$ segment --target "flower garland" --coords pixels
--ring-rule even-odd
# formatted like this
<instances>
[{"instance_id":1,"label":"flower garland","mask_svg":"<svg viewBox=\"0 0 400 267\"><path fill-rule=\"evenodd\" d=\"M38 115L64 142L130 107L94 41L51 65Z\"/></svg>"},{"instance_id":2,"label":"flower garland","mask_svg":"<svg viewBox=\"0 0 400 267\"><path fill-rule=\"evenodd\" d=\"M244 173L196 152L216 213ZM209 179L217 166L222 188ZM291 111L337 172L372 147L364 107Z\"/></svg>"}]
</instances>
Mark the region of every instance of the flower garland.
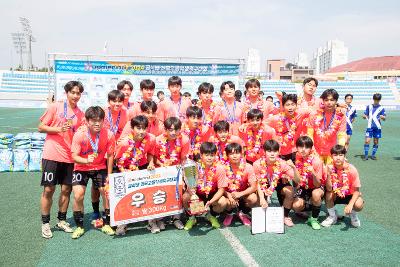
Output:
<instances>
[{"instance_id":1,"label":"flower garland","mask_svg":"<svg viewBox=\"0 0 400 267\"><path fill-rule=\"evenodd\" d=\"M211 100L211 103L209 108L209 112L206 113L202 105L202 100L200 100L199 102L198 100L197 106L203 110L203 114L206 116L203 115L203 125L211 127L213 126L213 120L215 113L215 109L217 105L216 103Z\"/></svg>"},{"instance_id":2,"label":"flower garland","mask_svg":"<svg viewBox=\"0 0 400 267\"><path fill-rule=\"evenodd\" d=\"M313 177L312 172L309 170L313 168L312 166L313 156L308 156L305 160L303 157L299 156L297 156L296 159L296 167L301 177L300 184L299 182L300 187L307 189L309 189L309 182Z\"/></svg>"},{"instance_id":3,"label":"flower garland","mask_svg":"<svg viewBox=\"0 0 400 267\"><path fill-rule=\"evenodd\" d=\"M224 165L227 172L228 184L228 186L227 191L231 193L233 192L237 192L241 187L244 170L246 165L244 159L245 158L241 158L239 166L239 168L236 173L237 174L234 173L230 164L229 163L225 165Z\"/></svg>"},{"instance_id":4,"label":"flower garland","mask_svg":"<svg viewBox=\"0 0 400 267\"><path fill-rule=\"evenodd\" d=\"M196 155L200 155L200 147L202 142L201 141L201 130L202 129L198 128L195 129L193 138L190 138L190 135L191 131L187 125L186 125L183 131L183 133L189 137L191 146L192 153L193 157Z\"/></svg>"},{"instance_id":5,"label":"flower garland","mask_svg":"<svg viewBox=\"0 0 400 267\"><path fill-rule=\"evenodd\" d=\"M167 159L173 160L172 161L169 166L175 165L179 163L179 155L181 151L181 143L182 135L178 136L175 140L175 146L173 151L167 151L168 141L166 134L164 133L162 136L161 140L159 141L160 149L160 159L159 157L160 163L164 165Z\"/></svg>"},{"instance_id":6,"label":"flower garland","mask_svg":"<svg viewBox=\"0 0 400 267\"><path fill-rule=\"evenodd\" d=\"M246 97L245 102L246 109L245 107L246 112L244 113L248 114L246 113L251 110L253 105L252 104L249 97ZM264 105L263 100L259 97L257 100L257 105L256 109L260 109L258 110L262 111L264 110Z\"/></svg>"},{"instance_id":7,"label":"flower garland","mask_svg":"<svg viewBox=\"0 0 400 267\"><path fill-rule=\"evenodd\" d=\"M215 138L214 140L214 144L215 144L217 148L218 158L221 163L225 165L228 164L228 158L224 148L221 152L220 150L221 146L222 146L222 142L217 139L219 138ZM225 143L226 144L232 143L231 136L230 134L229 134Z\"/></svg>"},{"instance_id":8,"label":"flower garland","mask_svg":"<svg viewBox=\"0 0 400 267\"><path fill-rule=\"evenodd\" d=\"M319 111L316 117L314 122L316 127L317 128L316 133L319 137L323 139L325 138L329 138L335 133L336 133L339 128L342 121L342 119L345 114L343 113L341 108L337 108L333 115L332 114L333 117L330 124L326 127L324 121L326 118L323 110L321 108Z\"/></svg>"},{"instance_id":9,"label":"flower garland","mask_svg":"<svg viewBox=\"0 0 400 267\"><path fill-rule=\"evenodd\" d=\"M277 160L272 166L272 171L273 171L271 180L270 178L269 180L268 173L268 166L267 166L265 157L264 156L261 160L261 173L259 181L259 185L261 190L269 195L270 195L274 192L279 180L281 177L282 173L280 170L280 162Z\"/></svg>"},{"instance_id":10,"label":"flower garland","mask_svg":"<svg viewBox=\"0 0 400 267\"><path fill-rule=\"evenodd\" d=\"M348 175L349 169L349 165L345 163L341 174L339 178L338 169L332 165L330 177L331 175L332 189L333 193L337 194L339 197L343 198L350 193L349 180Z\"/></svg>"},{"instance_id":11,"label":"flower garland","mask_svg":"<svg viewBox=\"0 0 400 267\"><path fill-rule=\"evenodd\" d=\"M261 143L262 141L263 128L261 126L260 128L257 132L256 136L254 138L254 134L252 129L248 128L247 131L247 143L246 156L250 157L254 156L259 152L262 145Z\"/></svg>"},{"instance_id":12,"label":"flower garland","mask_svg":"<svg viewBox=\"0 0 400 267\"><path fill-rule=\"evenodd\" d=\"M205 170L206 168L204 164L202 162L201 164L198 168L199 173L197 181L197 191L200 192L208 197L209 194L212 190L214 186L214 177L216 173L216 168L217 164L218 163L214 162L211 168L206 172Z\"/></svg>"},{"instance_id":13,"label":"flower garland","mask_svg":"<svg viewBox=\"0 0 400 267\"><path fill-rule=\"evenodd\" d=\"M294 146L294 142L295 134L297 129L296 120L293 118L297 117L295 112L294 117L290 119L286 116L284 112L281 112L278 117L276 133L279 138L280 144L282 146L290 146L288 145ZM287 131L284 131L284 124L286 125Z\"/></svg>"},{"instance_id":14,"label":"flower garland","mask_svg":"<svg viewBox=\"0 0 400 267\"><path fill-rule=\"evenodd\" d=\"M135 143L134 138L132 133L128 135L128 149L123 153L121 157L117 162L117 166L120 171L121 172L138 170L138 166L139 162L143 157L145 153L144 148L147 142L146 137L142 139L138 148L135 147Z\"/></svg>"}]
</instances>

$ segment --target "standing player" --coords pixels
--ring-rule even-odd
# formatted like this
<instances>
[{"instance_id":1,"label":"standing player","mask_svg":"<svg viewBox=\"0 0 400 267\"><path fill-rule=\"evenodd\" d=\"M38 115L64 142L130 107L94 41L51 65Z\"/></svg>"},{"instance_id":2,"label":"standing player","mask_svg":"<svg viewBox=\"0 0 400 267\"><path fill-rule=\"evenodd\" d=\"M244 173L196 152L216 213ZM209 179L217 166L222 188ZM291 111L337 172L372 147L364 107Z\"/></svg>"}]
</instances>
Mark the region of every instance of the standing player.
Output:
<instances>
[{"instance_id":1,"label":"standing player","mask_svg":"<svg viewBox=\"0 0 400 267\"><path fill-rule=\"evenodd\" d=\"M346 120L344 110L337 107L337 103L339 95L335 89L328 89L323 92L321 96L324 105L323 109L318 109L315 113L311 114L308 120L308 124L307 135L313 139L315 148L318 154L319 154L325 165L329 164L333 161L330 155L330 148L336 144L345 145L346 137Z\"/></svg>"},{"instance_id":2,"label":"standing player","mask_svg":"<svg viewBox=\"0 0 400 267\"><path fill-rule=\"evenodd\" d=\"M346 141L345 148L348 149L350 140L351 138L353 127L353 123L356 117L357 117L357 113L355 107L351 105L351 104L353 100L353 95L351 94L346 94L345 97L345 103L347 104L346 119L347 124L346 127L346 131L347 137Z\"/></svg>"},{"instance_id":3,"label":"standing player","mask_svg":"<svg viewBox=\"0 0 400 267\"><path fill-rule=\"evenodd\" d=\"M259 109L263 114L264 119L267 119L271 115L276 114L278 110L275 107L270 101L267 101L262 98L263 94L262 94L260 82L256 79L251 79L246 82L245 86L246 90L246 97L244 102L243 115L244 116L243 121L246 122L247 120L247 113L252 109Z\"/></svg>"},{"instance_id":4,"label":"standing player","mask_svg":"<svg viewBox=\"0 0 400 267\"><path fill-rule=\"evenodd\" d=\"M117 142L128 120L128 113L126 109L123 105L124 101L124 94L118 90L113 90L108 93L108 105L105 109L106 117L104 123L104 127L110 130L114 135Z\"/></svg>"},{"instance_id":5,"label":"standing player","mask_svg":"<svg viewBox=\"0 0 400 267\"><path fill-rule=\"evenodd\" d=\"M172 117L178 117L183 123L186 119L186 111L188 107L192 106L191 100L185 97L181 97L182 82L181 78L177 76L173 76L168 79L168 88L170 92L170 98L165 98L164 101L160 102L159 106L159 110L160 114L159 119L164 122L167 118Z\"/></svg>"},{"instance_id":6,"label":"standing player","mask_svg":"<svg viewBox=\"0 0 400 267\"><path fill-rule=\"evenodd\" d=\"M372 152L371 159L376 160L376 153L378 149L378 144L381 137L381 124L380 120L386 120L386 116L385 109L379 104L381 100L382 96L380 93L375 93L373 96L374 103L367 106L363 116L364 119L368 119L368 126L366 130L366 135L364 147L364 156L363 160L368 160L369 145L371 138L374 138L374 143Z\"/></svg>"},{"instance_id":7,"label":"standing player","mask_svg":"<svg viewBox=\"0 0 400 267\"><path fill-rule=\"evenodd\" d=\"M74 165L71 155L71 146L74 133L83 122L84 115L77 105L84 90L83 85L77 81L69 81L64 87L66 94L66 100L62 102L57 102L50 105L40 119L40 123L38 127L39 132L47 133L47 135L43 150L42 165L43 171L41 184L44 188L41 197L42 231L43 238L52 238L52 232L49 224L50 220L50 212L53 200L53 196L57 184L61 185L61 192L59 200L58 222L56 226L66 232L73 232L66 220L66 216L70 198L72 179L72 174Z\"/></svg>"},{"instance_id":8,"label":"standing player","mask_svg":"<svg viewBox=\"0 0 400 267\"><path fill-rule=\"evenodd\" d=\"M72 182L74 194L73 215L77 227L72 234L72 238L76 239L84 234L84 204L83 204L86 188L89 180L92 179L92 186L99 190L102 196L104 209L102 232L108 235L114 235L114 231L110 226L110 213L109 202L105 192L105 185L107 176L112 173L115 144L115 139L113 134L107 129L102 127L103 125L105 114L101 107L97 106L86 109L85 116L87 126L80 128L73 138L71 150L75 164Z\"/></svg>"},{"instance_id":9,"label":"standing player","mask_svg":"<svg viewBox=\"0 0 400 267\"><path fill-rule=\"evenodd\" d=\"M212 100L212 96L214 91L214 86L209 83L205 82L199 85L198 89L197 94L200 100L198 101L197 106L203 110L203 116L202 120L204 125L210 127L211 129L216 122L218 113L217 110L220 107Z\"/></svg>"},{"instance_id":10,"label":"standing player","mask_svg":"<svg viewBox=\"0 0 400 267\"><path fill-rule=\"evenodd\" d=\"M222 99L222 103L219 104L220 107L218 111L219 115L217 116L218 120L226 120L230 125L230 133L234 135L238 136L238 129L242 123L243 113L243 103L236 101L235 96L235 84L230 81L226 81L221 84L220 91L220 95Z\"/></svg>"},{"instance_id":11,"label":"standing player","mask_svg":"<svg viewBox=\"0 0 400 267\"><path fill-rule=\"evenodd\" d=\"M129 100L133 90L133 85L130 81L126 80L122 80L122 81L118 83L117 88L120 91L124 94L124 105L125 107L128 111L134 108L134 102L129 102Z\"/></svg>"}]
</instances>

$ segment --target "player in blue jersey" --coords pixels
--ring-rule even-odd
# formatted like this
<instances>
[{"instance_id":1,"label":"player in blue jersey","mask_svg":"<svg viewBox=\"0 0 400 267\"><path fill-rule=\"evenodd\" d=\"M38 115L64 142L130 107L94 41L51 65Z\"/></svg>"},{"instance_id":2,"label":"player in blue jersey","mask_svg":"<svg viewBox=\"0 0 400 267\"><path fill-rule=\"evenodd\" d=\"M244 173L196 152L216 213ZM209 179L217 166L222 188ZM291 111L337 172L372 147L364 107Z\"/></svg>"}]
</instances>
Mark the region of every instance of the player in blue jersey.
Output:
<instances>
[{"instance_id":1,"label":"player in blue jersey","mask_svg":"<svg viewBox=\"0 0 400 267\"><path fill-rule=\"evenodd\" d=\"M346 94L345 97L345 103L347 104L346 117L346 123L347 121L346 130L347 137L345 147L348 150L350 140L352 135L353 127L353 123L355 119L357 116L357 112L355 107L351 105L351 104L353 100L353 95L351 94Z\"/></svg>"},{"instance_id":2,"label":"player in blue jersey","mask_svg":"<svg viewBox=\"0 0 400 267\"><path fill-rule=\"evenodd\" d=\"M363 160L368 160L369 145L371 138L374 138L374 143L371 156L371 159L376 160L376 154L378 147L379 139L382 137L381 132L381 120L386 120L386 116L385 109L380 104L382 96L380 93L375 93L373 96L374 103L367 106L365 111L363 115L363 118L368 120L368 125L366 131L365 137L364 152L364 156Z\"/></svg>"}]
</instances>

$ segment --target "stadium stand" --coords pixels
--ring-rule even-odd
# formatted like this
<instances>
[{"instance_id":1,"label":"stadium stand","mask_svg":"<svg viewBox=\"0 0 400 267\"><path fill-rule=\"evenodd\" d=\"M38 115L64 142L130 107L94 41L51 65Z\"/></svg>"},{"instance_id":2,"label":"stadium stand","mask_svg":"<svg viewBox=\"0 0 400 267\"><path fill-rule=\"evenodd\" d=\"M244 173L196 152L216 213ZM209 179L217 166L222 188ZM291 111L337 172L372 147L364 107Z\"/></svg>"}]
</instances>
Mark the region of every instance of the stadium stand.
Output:
<instances>
[{"instance_id":1,"label":"stadium stand","mask_svg":"<svg viewBox=\"0 0 400 267\"><path fill-rule=\"evenodd\" d=\"M10 107L14 106L19 107L40 107L45 104L49 95L49 76L47 73L39 72L32 72L0 71L0 106L5 106Z\"/></svg>"}]
</instances>

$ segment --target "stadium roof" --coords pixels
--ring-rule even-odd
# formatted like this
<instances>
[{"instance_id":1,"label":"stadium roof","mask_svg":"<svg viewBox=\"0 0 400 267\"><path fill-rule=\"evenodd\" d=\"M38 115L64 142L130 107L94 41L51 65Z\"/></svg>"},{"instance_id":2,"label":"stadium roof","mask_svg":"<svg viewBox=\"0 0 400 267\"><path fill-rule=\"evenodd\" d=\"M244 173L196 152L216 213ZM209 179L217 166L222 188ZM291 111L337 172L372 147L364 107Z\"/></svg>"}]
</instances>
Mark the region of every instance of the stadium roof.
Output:
<instances>
[{"instance_id":1,"label":"stadium roof","mask_svg":"<svg viewBox=\"0 0 400 267\"><path fill-rule=\"evenodd\" d=\"M346 64L340 65L330 69L325 73L353 72L370 71L381 71L400 70L400 56L384 56L382 57L370 57L355 61L350 62Z\"/></svg>"}]
</instances>

